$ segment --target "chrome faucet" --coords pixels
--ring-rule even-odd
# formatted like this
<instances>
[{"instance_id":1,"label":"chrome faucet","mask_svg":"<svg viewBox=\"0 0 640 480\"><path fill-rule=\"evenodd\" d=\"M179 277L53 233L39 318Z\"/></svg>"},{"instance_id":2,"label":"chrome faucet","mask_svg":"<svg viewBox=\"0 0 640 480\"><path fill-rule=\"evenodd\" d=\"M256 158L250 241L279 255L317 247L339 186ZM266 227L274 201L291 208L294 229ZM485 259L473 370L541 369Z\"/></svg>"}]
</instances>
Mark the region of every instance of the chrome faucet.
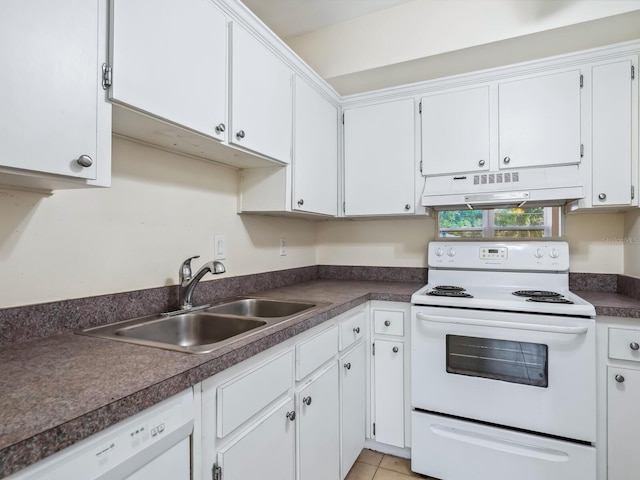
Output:
<instances>
[{"instance_id":1,"label":"chrome faucet","mask_svg":"<svg viewBox=\"0 0 640 480\"><path fill-rule=\"evenodd\" d=\"M179 278L180 282L179 289L179 304L181 310L187 310L192 308L192 297L193 291L201 278L209 272L213 274L220 274L225 272L226 270L223 264L218 261L212 261L205 264L193 275L191 268L191 260L199 258L199 255L186 259L182 264L179 271Z\"/></svg>"}]
</instances>

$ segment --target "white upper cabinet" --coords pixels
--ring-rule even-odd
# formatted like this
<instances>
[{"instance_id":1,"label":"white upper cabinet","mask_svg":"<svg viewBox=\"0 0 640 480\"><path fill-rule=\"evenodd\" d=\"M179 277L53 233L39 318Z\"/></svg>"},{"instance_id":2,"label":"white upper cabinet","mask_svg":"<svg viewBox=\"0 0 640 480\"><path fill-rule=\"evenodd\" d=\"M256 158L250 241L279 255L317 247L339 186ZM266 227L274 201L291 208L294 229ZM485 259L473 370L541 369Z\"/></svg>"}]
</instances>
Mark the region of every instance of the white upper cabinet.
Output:
<instances>
[{"instance_id":1,"label":"white upper cabinet","mask_svg":"<svg viewBox=\"0 0 640 480\"><path fill-rule=\"evenodd\" d=\"M231 67L230 121L229 142L240 147L285 163L290 163L291 158L293 109L292 102L292 70L263 43L235 22L232 24Z\"/></svg>"},{"instance_id":2,"label":"white upper cabinet","mask_svg":"<svg viewBox=\"0 0 640 480\"><path fill-rule=\"evenodd\" d=\"M498 87L499 125L499 168L514 168L574 164L580 163L581 157L581 137L580 130L581 102L581 74L579 70L572 70L499 83Z\"/></svg>"},{"instance_id":3,"label":"white upper cabinet","mask_svg":"<svg viewBox=\"0 0 640 480\"><path fill-rule=\"evenodd\" d=\"M226 140L227 18L208 0L111 0L111 63L113 70L113 84L110 90L110 98L115 102L139 110L202 134L221 140Z\"/></svg>"},{"instance_id":4,"label":"white upper cabinet","mask_svg":"<svg viewBox=\"0 0 640 480\"><path fill-rule=\"evenodd\" d=\"M415 160L415 120L416 110L414 100L410 98L372 105L353 107L344 110L344 212L346 216L413 214L415 207L414 184Z\"/></svg>"},{"instance_id":5,"label":"white upper cabinet","mask_svg":"<svg viewBox=\"0 0 640 480\"><path fill-rule=\"evenodd\" d=\"M592 175L591 202L593 206L632 205L632 189L637 183L634 175L636 162L631 161L635 155L637 160L637 148L633 148L637 140L637 94L632 89L638 85L632 79L632 60L628 59L592 66L592 114L591 147Z\"/></svg>"},{"instance_id":6,"label":"white upper cabinet","mask_svg":"<svg viewBox=\"0 0 640 480\"><path fill-rule=\"evenodd\" d=\"M48 189L81 187L87 185L109 186L110 181L110 133L111 111L105 100L101 84L102 63L106 61L106 2L99 0L63 0L55 2L40 0L3 0L0 4L0 57L2 61L2 74L0 80L0 183L14 185ZM52 174L56 177L48 177L40 174Z\"/></svg>"},{"instance_id":7,"label":"white upper cabinet","mask_svg":"<svg viewBox=\"0 0 640 480\"><path fill-rule=\"evenodd\" d=\"M328 100L307 82L296 76L295 89L294 137L293 166L293 188L292 209L300 211L335 216L337 212L337 190L338 180L337 176L338 134L338 111L336 106Z\"/></svg>"},{"instance_id":8,"label":"white upper cabinet","mask_svg":"<svg viewBox=\"0 0 640 480\"><path fill-rule=\"evenodd\" d=\"M487 170L490 164L490 109L489 85L431 95L421 98L422 166L422 175L438 175Z\"/></svg>"}]
</instances>

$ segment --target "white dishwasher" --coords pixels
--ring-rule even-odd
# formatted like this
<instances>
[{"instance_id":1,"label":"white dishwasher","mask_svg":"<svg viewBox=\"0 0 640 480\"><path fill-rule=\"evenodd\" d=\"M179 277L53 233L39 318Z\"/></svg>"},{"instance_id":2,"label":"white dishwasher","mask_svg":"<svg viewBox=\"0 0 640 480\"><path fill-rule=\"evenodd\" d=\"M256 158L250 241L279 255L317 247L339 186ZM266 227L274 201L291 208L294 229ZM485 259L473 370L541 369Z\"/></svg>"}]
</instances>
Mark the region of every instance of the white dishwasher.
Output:
<instances>
[{"instance_id":1,"label":"white dishwasher","mask_svg":"<svg viewBox=\"0 0 640 480\"><path fill-rule=\"evenodd\" d=\"M190 458L190 439L194 423L194 402L191 388L125 420L44 459L6 478L6 480L68 480L72 479L95 480L156 480L160 479L187 480L191 479Z\"/></svg>"}]
</instances>

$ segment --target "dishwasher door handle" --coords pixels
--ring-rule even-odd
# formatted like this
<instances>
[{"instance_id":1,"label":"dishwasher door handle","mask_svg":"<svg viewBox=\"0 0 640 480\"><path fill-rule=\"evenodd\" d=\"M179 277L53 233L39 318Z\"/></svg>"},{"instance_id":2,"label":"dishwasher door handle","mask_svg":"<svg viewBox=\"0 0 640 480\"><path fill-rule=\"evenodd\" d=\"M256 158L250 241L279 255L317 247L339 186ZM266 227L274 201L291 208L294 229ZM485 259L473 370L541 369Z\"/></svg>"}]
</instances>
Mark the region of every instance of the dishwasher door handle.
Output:
<instances>
[{"instance_id":1,"label":"dishwasher door handle","mask_svg":"<svg viewBox=\"0 0 640 480\"><path fill-rule=\"evenodd\" d=\"M466 325L483 327L498 328L504 328L520 330L538 331L542 332L575 335L584 334L588 332L588 326L566 326L542 324L523 323L513 322L507 322L492 320L487 320L453 317L446 317L430 315L426 315L417 311L416 316L418 320L437 323Z\"/></svg>"}]
</instances>

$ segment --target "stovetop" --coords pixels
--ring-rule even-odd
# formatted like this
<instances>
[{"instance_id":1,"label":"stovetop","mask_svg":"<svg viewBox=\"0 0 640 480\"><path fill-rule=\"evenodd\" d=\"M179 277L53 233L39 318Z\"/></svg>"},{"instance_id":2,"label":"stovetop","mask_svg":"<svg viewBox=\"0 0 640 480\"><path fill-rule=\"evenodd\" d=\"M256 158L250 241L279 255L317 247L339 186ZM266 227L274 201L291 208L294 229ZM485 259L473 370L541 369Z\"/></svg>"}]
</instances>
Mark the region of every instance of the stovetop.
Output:
<instances>
[{"instance_id":1,"label":"stovetop","mask_svg":"<svg viewBox=\"0 0 640 480\"><path fill-rule=\"evenodd\" d=\"M587 317L595 317L595 310L593 306L570 291L568 281L568 245L564 242L431 242L429 246L429 283L412 295L412 304L419 305L449 307Z\"/></svg>"}]
</instances>

